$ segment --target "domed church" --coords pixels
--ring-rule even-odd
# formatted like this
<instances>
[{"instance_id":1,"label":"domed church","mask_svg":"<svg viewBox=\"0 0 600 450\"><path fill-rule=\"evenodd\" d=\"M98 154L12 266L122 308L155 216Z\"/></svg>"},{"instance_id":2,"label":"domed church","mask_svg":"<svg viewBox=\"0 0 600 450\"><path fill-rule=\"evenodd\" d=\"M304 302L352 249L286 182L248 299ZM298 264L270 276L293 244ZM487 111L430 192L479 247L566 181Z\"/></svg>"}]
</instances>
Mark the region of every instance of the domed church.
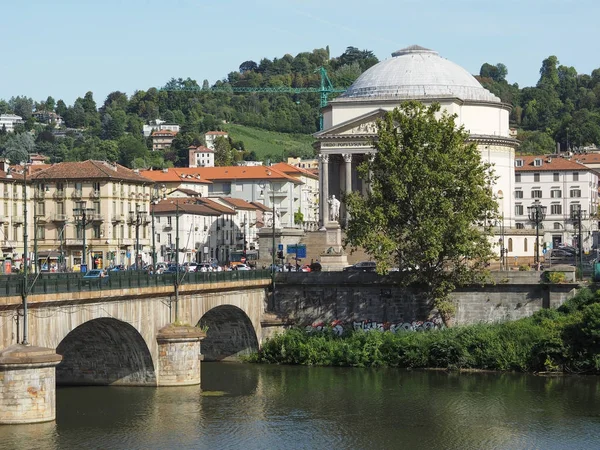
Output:
<instances>
[{"instance_id":1,"label":"domed church","mask_svg":"<svg viewBox=\"0 0 600 450\"><path fill-rule=\"evenodd\" d=\"M504 217L504 226L513 227L514 158L518 141L509 135L509 115L511 107L481 86L470 73L458 65L440 56L437 52L418 46L410 46L393 53L391 58L380 62L363 73L349 89L323 109L323 130L315 134L320 164L320 216L323 227L329 220L328 201L332 195L339 199L342 193L350 191L366 191L367 187L357 175L356 168L366 156L375 152L371 144L376 134L375 120L407 100L417 100L427 105L437 102L449 113L457 115L457 126L463 125L479 148L483 161L491 163L498 178L494 187L494 193L499 199L499 208ZM347 219L345 207L342 203L339 222L345 223Z\"/></svg>"}]
</instances>

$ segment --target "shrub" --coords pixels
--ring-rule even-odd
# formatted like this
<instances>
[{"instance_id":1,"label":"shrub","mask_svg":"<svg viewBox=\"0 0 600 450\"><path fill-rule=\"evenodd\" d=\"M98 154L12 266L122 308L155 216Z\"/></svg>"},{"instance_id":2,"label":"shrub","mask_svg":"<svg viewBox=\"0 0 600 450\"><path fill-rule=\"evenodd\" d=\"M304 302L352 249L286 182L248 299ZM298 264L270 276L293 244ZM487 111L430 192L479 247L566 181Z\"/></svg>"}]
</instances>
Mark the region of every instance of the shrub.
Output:
<instances>
[{"instance_id":1,"label":"shrub","mask_svg":"<svg viewBox=\"0 0 600 450\"><path fill-rule=\"evenodd\" d=\"M560 283L564 283L566 279L566 277L564 272L547 272L547 273L546 277L549 283L559 284Z\"/></svg>"}]
</instances>

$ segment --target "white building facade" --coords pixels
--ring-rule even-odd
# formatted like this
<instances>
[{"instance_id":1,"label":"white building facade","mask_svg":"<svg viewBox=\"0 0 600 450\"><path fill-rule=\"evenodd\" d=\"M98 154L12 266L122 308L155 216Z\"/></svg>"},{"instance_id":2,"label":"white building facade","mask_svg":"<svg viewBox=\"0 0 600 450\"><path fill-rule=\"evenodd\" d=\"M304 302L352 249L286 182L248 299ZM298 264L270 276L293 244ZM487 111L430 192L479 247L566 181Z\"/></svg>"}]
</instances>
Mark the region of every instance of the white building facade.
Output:
<instances>
[{"instance_id":1,"label":"white building facade","mask_svg":"<svg viewBox=\"0 0 600 450\"><path fill-rule=\"evenodd\" d=\"M24 124L22 117L17 115L11 114L2 114L0 117L0 129L5 128L7 132L14 132L15 126L20 124Z\"/></svg>"},{"instance_id":2,"label":"white building facade","mask_svg":"<svg viewBox=\"0 0 600 450\"><path fill-rule=\"evenodd\" d=\"M515 225L517 229L535 229L535 224L528 218L528 208L537 201L546 208L546 214L539 231L547 248L564 245L577 246L579 233L578 210L582 211L581 229L582 233L582 247L584 252L590 251L597 242L598 222L596 215L598 211L598 197L599 177L597 172L576 161L575 158L569 159L559 157L537 156L517 156L515 160L514 211Z\"/></svg>"}]
</instances>

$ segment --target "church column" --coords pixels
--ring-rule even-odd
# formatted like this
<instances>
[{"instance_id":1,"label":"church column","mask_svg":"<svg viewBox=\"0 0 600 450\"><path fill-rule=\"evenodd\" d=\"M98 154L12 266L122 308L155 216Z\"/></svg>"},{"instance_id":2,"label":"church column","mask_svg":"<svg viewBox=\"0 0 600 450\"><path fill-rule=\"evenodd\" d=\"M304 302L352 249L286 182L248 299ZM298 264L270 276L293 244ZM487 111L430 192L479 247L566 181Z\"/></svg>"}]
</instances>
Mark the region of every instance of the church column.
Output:
<instances>
[{"instance_id":1,"label":"church column","mask_svg":"<svg viewBox=\"0 0 600 450\"><path fill-rule=\"evenodd\" d=\"M345 187L344 191L347 196L352 190L352 179L351 175L352 171L352 154L342 154L345 164ZM348 210L346 206L344 207L345 215L344 213L345 218L344 222L347 227L349 217Z\"/></svg>"},{"instance_id":2,"label":"church column","mask_svg":"<svg viewBox=\"0 0 600 450\"><path fill-rule=\"evenodd\" d=\"M319 203L320 211L320 217L321 227L324 228L326 224L329 220L328 213L329 183L329 155L325 154L320 154L319 157L320 166L319 170L321 186L320 193Z\"/></svg>"}]
</instances>

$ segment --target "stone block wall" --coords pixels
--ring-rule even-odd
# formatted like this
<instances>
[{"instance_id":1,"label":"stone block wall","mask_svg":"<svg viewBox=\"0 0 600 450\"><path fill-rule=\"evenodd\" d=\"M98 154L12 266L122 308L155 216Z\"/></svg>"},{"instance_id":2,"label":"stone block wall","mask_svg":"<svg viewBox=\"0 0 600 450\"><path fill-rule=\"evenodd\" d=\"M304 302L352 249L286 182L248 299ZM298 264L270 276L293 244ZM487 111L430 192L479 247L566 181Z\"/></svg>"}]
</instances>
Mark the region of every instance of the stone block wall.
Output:
<instances>
[{"instance_id":1,"label":"stone block wall","mask_svg":"<svg viewBox=\"0 0 600 450\"><path fill-rule=\"evenodd\" d=\"M200 341L194 342L168 342L159 344L159 352L158 359L159 375L158 380L159 386L179 386L200 384L200 368L201 364L200 345Z\"/></svg>"}]
</instances>

